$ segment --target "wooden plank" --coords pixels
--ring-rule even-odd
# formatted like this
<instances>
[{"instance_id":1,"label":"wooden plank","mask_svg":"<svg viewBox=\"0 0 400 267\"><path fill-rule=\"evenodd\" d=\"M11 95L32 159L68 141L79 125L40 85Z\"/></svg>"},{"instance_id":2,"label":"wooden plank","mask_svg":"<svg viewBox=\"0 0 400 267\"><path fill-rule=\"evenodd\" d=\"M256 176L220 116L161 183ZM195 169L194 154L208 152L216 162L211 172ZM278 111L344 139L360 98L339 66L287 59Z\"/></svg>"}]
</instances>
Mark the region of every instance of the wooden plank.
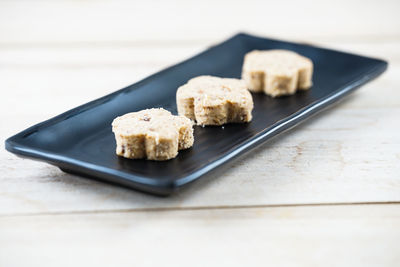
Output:
<instances>
[{"instance_id":1,"label":"wooden plank","mask_svg":"<svg viewBox=\"0 0 400 267\"><path fill-rule=\"evenodd\" d=\"M382 78L368 85L335 108L321 114L295 130L281 136L258 150L250 156L230 165L229 170L218 177L214 176L198 182L190 188L168 199L161 199L124 189L62 173L57 168L41 163L20 159L5 151L0 151L0 184L0 214L12 214L54 212L177 207L198 207L228 205L265 205L391 201L400 201L398 174L400 170L398 162L400 141L398 118L400 114L400 91L396 89L400 76L397 43L349 43L337 41L333 46L351 47L356 51L374 54L383 54L393 60L393 64ZM102 46L93 49L87 46L82 47L18 48L0 48L0 57L4 60L0 69L2 88L6 88L5 97L0 99L0 119L8 123L0 125L0 137L5 138L33 124L49 118L76 106L123 87L187 56L200 48L196 45L183 45L178 48L170 47L164 48L136 46L132 48L123 46L118 50L112 47ZM16 105L24 108L15 109Z\"/></svg>"},{"instance_id":2,"label":"wooden plank","mask_svg":"<svg viewBox=\"0 0 400 267\"><path fill-rule=\"evenodd\" d=\"M292 0L278 1L272 3L254 0L244 2L227 0L219 1L198 1L194 7L190 1L175 0L166 2L162 1L119 2L109 1L0 1L0 43L6 45L55 43L98 42L141 42L151 40L215 40L241 30L248 31L264 35L285 38L300 38L304 40L317 36L335 39L341 36L353 39L361 37L372 39L385 37L392 38L399 38L400 20L398 20L398 0L381 1L339 0L332 2L306 0L301 2Z\"/></svg>"},{"instance_id":3,"label":"wooden plank","mask_svg":"<svg viewBox=\"0 0 400 267\"><path fill-rule=\"evenodd\" d=\"M57 3L43 1L33 4L29 2L1 1L0 7L0 51L0 65L1 87L7 89L6 94L0 101L0 118L8 123L0 125L0 137L5 138L31 125L132 83L154 72L189 56L239 29L250 30L256 33L309 42L387 58L394 64L379 81L368 85L334 110L326 112L294 131L287 133L246 158L230 165L229 170L220 177L209 177L170 199L161 199L65 174L55 168L42 163L19 159L4 151L0 151L0 215L30 213L176 207L198 207L228 205L269 205L343 202L398 201L399 143L397 119L399 115L399 90L395 90L400 78L398 43L398 24L395 0L382 3L353 1L347 4L344 10L342 1L331 3L330 13L321 12L322 4L316 3L302 14L293 10L312 4L291 2L292 7L287 14L301 26L295 28L289 20L277 20L278 12L263 17L260 3L241 4L222 2L212 4L203 1L196 10L187 9L181 17L173 12L181 12L188 3L176 1L168 5L178 7L171 12L164 12L166 3L143 3L139 10L136 3L117 4L110 2L94 1L81 3L64 1ZM222 25L219 14L224 6L229 14ZM283 10L288 2L275 3L275 10ZM231 14L246 14L242 20L233 20ZM207 13L208 23L189 23L200 20ZM362 10L355 21L353 15L358 7ZM161 27L157 21L165 21ZM143 17L153 13L153 17Z\"/></svg>"},{"instance_id":4,"label":"wooden plank","mask_svg":"<svg viewBox=\"0 0 400 267\"><path fill-rule=\"evenodd\" d=\"M327 111L294 130L280 136L245 158L229 165L227 172L201 180L188 189L168 198L159 198L63 173L58 169L43 163L20 159L5 151L0 152L0 266L134 265L151 266L172 263L176 265L240 265L329 266L397 266L400 260L397 242L400 237L400 205L318 205L332 203L399 202L400 142L398 119L400 115L400 92L398 88L400 73L398 1L336 1L327 3L311 1L279 1L274 3L257 1L200 1L195 8L188 1L175 0L166 2L56 1L0 1L0 87L4 89L0 103L0 136L2 140L24 128L132 83L154 72L183 59L241 30L263 35L322 45L386 59L391 63L389 70L382 78L368 85L333 109ZM303 204L316 206L296 207Z\"/></svg>"},{"instance_id":5,"label":"wooden plank","mask_svg":"<svg viewBox=\"0 0 400 267\"><path fill-rule=\"evenodd\" d=\"M146 67L139 65L117 67L105 65L101 68L84 67L80 68L59 68L55 67L37 68L4 68L0 68L1 85L5 90L6 97L0 99L0 109L3 111L0 115L6 118L11 110L13 115L20 119L11 121L15 126L0 126L4 128L5 134L9 135L32 124L49 118L70 109L129 85L169 65L159 63ZM400 77L400 68L395 61L386 73L377 81L367 84L361 91L356 93L358 100L343 104L340 108L390 108L399 107L399 97L400 91L395 89ZM10 107L23 105L23 109L10 109Z\"/></svg>"},{"instance_id":6,"label":"wooden plank","mask_svg":"<svg viewBox=\"0 0 400 267\"><path fill-rule=\"evenodd\" d=\"M62 101L61 105L71 103L70 108L119 89L190 56L203 49L197 46L184 46L179 48L167 48L125 47L118 49L112 47L94 48L89 47L77 48L62 48L0 49L0 77L7 77L1 80L2 87L12 91L6 102L12 101L10 98L17 98L13 101L18 101L24 97L29 96L31 100L40 99L49 96L48 103L56 101L56 97L64 92L71 92L63 95L71 101ZM398 103L396 97L388 99L386 94L397 94L399 90L392 90L393 83L398 82L398 76L400 72L398 65L400 54L398 48L399 42L367 44L361 43L351 44L344 42L339 42L332 46L363 54L382 57L388 60L391 64L385 80L381 82L380 94L364 94L372 97L366 106L388 105L388 101L394 105ZM56 109L54 115L65 110L65 106L59 106L64 109ZM30 101L25 105L33 105L38 101ZM74 92L79 92L78 98ZM376 97L383 101L377 101Z\"/></svg>"},{"instance_id":7,"label":"wooden plank","mask_svg":"<svg viewBox=\"0 0 400 267\"><path fill-rule=\"evenodd\" d=\"M200 52L212 44L197 44L181 45L162 47L162 44L154 43L154 46L131 45L96 46L58 47L58 46L26 48L20 48L0 47L1 66L13 69L23 70L31 68L48 69L55 69L94 68L101 69L109 67L118 68L137 67L142 67L146 68L160 65L177 63ZM393 54L398 52L393 49Z\"/></svg>"},{"instance_id":8,"label":"wooden plank","mask_svg":"<svg viewBox=\"0 0 400 267\"><path fill-rule=\"evenodd\" d=\"M53 216L30 216L0 217L0 266L107 266L114 265L157 266L173 264L177 266L211 266L264 266L268 263L274 266L397 266L400 261L400 250L398 243L400 236L400 205L367 205L259 208L250 208L199 210L173 210L149 212L119 212L84 214L68 214Z\"/></svg>"},{"instance_id":9,"label":"wooden plank","mask_svg":"<svg viewBox=\"0 0 400 267\"><path fill-rule=\"evenodd\" d=\"M88 68L97 69L103 69L109 67L120 69L123 68L147 68L175 64L196 54L206 49L212 42L202 42L198 44L184 44L163 47L161 43L155 42L150 45L114 45L110 46L106 45L94 45L70 46L62 47L54 45L28 48L26 47L0 47L0 68L5 68L13 70L29 70L33 68L37 70L56 69L64 69L66 70ZM388 60L392 63L398 63L400 60L400 52L398 48L400 45L400 41L386 41L370 43L368 42L348 42L340 39L335 42L327 42L320 38L315 38L310 43L316 45L373 57L379 57ZM216 42L221 39L213 41Z\"/></svg>"},{"instance_id":10,"label":"wooden plank","mask_svg":"<svg viewBox=\"0 0 400 267\"><path fill-rule=\"evenodd\" d=\"M280 136L244 158L228 165L228 169L220 175L202 179L188 188L169 198L159 198L67 174L54 167L29 160L19 159L4 150L0 152L0 168L2 172L0 179L0 214L38 213L76 211L141 209L171 207L202 207L246 205L269 205L323 203L385 202L400 201L399 161L400 157L399 125L398 120L400 113L400 108L356 109L341 109L340 105L335 109L329 110L291 131ZM353 97L346 101L357 101L357 97Z\"/></svg>"}]
</instances>

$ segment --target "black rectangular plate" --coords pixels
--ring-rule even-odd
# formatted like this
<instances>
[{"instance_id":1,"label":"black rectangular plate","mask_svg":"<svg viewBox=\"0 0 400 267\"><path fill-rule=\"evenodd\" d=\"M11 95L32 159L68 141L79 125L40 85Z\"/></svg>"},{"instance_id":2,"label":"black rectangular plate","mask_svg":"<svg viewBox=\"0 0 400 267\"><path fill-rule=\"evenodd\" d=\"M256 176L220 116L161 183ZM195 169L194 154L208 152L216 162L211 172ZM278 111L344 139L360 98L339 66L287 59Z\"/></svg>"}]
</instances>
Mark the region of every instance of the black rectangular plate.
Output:
<instances>
[{"instance_id":1,"label":"black rectangular plate","mask_svg":"<svg viewBox=\"0 0 400 267\"><path fill-rule=\"evenodd\" d=\"M66 112L56 117L31 127L9 138L6 142L6 149L18 155L44 161L57 166L66 171L126 186L153 194L167 195L212 171L246 151L254 148L281 132L292 127L341 98L385 71L388 62L380 60L307 45L256 37L245 34L238 34L228 40L209 49L181 63L166 69L130 86ZM253 120L247 124L229 124L224 127L195 127L195 143L191 149L179 152L177 158L168 161L160 162L141 160L130 160L116 156L114 136L111 130L111 122L115 117L126 113L154 107L163 107L176 114L175 94L178 87L197 75L210 75L240 78L244 54L255 49L285 49L292 50L312 59L314 65L313 86L310 90L298 93L292 96L274 99L262 94L252 94L254 101Z\"/></svg>"}]
</instances>

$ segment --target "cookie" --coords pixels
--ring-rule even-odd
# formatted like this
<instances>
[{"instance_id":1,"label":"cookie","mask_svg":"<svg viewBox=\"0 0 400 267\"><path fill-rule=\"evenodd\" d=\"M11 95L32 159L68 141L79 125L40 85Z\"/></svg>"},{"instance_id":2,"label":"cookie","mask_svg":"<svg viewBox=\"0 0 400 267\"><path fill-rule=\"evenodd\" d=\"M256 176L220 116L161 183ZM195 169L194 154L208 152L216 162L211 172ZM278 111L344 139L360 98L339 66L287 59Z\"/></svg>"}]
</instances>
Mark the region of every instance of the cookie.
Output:
<instances>
[{"instance_id":1,"label":"cookie","mask_svg":"<svg viewBox=\"0 0 400 267\"><path fill-rule=\"evenodd\" d=\"M167 160L176 157L179 150L190 148L193 144L194 140L192 122L187 118L183 116L174 116L168 111L161 108L153 108L144 110L137 112L128 113L122 116L115 118L112 123L112 131L114 132L117 145L116 150L117 155L132 159L139 159L143 158L151 160Z\"/></svg>"},{"instance_id":2,"label":"cookie","mask_svg":"<svg viewBox=\"0 0 400 267\"><path fill-rule=\"evenodd\" d=\"M178 113L194 121L199 125L222 125L228 123L236 123L249 122L252 118L253 100L251 95L246 86L246 83L242 80L230 78L222 78L210 76L200 76L190 80L184 85L178 88L176 96Z\"/></svg>"},{"instance_id":3,"label":"cookie","mask_svg":"<svg viewBox=\"0 0 400 267\"><path fill-rule=\"evenodd\" d=\"M255 50L245 54L242 72L242 79L245 80L250 91L257 92L262 92L273 97L294 94L298 89L303 90L309 89L312 85L313 64L311 60L294 52L287 50L269 50L263 51Z\"/></svg>"}]
</instances>

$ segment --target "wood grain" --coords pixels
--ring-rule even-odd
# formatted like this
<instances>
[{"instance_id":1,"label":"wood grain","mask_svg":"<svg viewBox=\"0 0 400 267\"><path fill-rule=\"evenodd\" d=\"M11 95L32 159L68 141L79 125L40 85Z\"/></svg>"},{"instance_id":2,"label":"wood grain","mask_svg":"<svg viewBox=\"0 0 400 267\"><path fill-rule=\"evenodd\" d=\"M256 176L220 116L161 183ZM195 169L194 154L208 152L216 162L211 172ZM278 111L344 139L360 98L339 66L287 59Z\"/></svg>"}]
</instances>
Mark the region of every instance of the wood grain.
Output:
<instances>
[{"instance_id":1,"label":"wood grain","mask_svg":"<svg viewBox=\"0 0 400 267\"><path fill-rule=\"evenodd\" d=\"M334 206L295 207L195 210L174 210L151 212L120 212L58 215L54 216L32 216L0 217L0 266L111 266L170 266L226 266L263 266L267 263L279 266L396 266L400 260L400 249L398 245L400 221L400 205L364 205Z\"/></svg>"},{"instance_id":2,"label":"wood grain","mask_svg":"<svg viewBox=\"0 0 400 267\"><path fill-rule=\"evenodd\" d=\"M400 89L400 21L398 17L399 1L348 0L326 1L227 1L108 1L104 0L82 1L18 1L2 0L0 4L0 136L2 140L32 125L133 83L155 72L180 61L240 31L327 47L389 60L389 70L377 80L368 84L333 108L325 111L292 130L281 135L239 160L228 165L227 171L201 180L172 197L160 198L64 173L57 168L44 163L18 158L4 150L0 150L0 266L37 266L184 265L281 266L397 266L400 261L397 242L400 237Z\"/></svg>"},{"instance_id":3,"label":"wood grain","mask_svg":"<svg viewBox=\"0 0 400 267\"><path fill-rule=\"evenodd\" d=\"M334 40L341 37L355 39L362 37L372 39L379 37L399 38L400 21L398 17L399 4L398 0L386 0L377 2L373 0L354 0L318 1L306 0L300 1L286 0L269 3L257 0L241 1L224 0L220 1L195 1L176 0L172 1L22 1L0 1L0 8L0 43L8 45L27 43L39 44L48 43L124 42L158 40L205 40L214 41L238 31L247 30L259 34L284 38L301 38L305 40L314 36L323 36Z\"/></svg>"},{"instance_id":4,"label":"wood grain","mask_svg":"<svg viewBox=\"0 0 400 267\"><path fill-rule=\"evenodd\" d=\"M324 203L387 202L400 201L398 173L400 173L399 154L400 140L398 118L400 114L400 91L395 89L400 77L397 46L388 44L382 47L380 43L357 43L352 46L345 42L340 46L354 52L360 46L359 53L372 54L377 51L387 58L394 58L388 71L379 79L367 85L336 107L320 114L294 130L278 137L272 142L263 146L249 156L229 165L228 170L221 175L210 177L195 184L190 188L168 199L161 199L113 186L63 173L58 169L43 163L20 159L5 151L0 152L2 173L0 180L3 185L0 189L0 214L61 213L75 211L88 211L152 209L179 207L198 207L270 205ZM7 98L1 98L0 118L8 124L1 126L0 134L3 139L27 127L134 82L160 69L201 50L199 46L186 44L179 48L141 47L124 47L118 50L106 46L92 49L88 47L14 48L0 48L0 54L6 68L0 69L3 87L7 89ZM23 109L12 109L23 102ZM8 120L11 111L16 120ZM158 56L150 57L154 53Z\"/></svg>"},{"instance_id":5,"label":"wood grain","mask_svg":"<svg viewBox=\"0 0 400 267\"><path fill-rule=\"evenodd\" d=\"M228 205L262 205L363 202L385 202L400 201L398 172L400 174L399 157L400 144L398 135L399 129L398 118L400 114L399 108L381 108L370 109L342 107L358 100L358 95L354 95L342 104L317 116L294 130L280 136L239 161L230 164L227 171L218 176L213 176L202 180L178 194L167 199L154 197L66 174L54 167L28 160L21 160L6 152L1 153L2 168L7 170L7 176L2 177L0 210L2 214L61 212L76 210L82 211L120 209L135 209L169 207L196 207Z\"/></svg>"}]
</instances>

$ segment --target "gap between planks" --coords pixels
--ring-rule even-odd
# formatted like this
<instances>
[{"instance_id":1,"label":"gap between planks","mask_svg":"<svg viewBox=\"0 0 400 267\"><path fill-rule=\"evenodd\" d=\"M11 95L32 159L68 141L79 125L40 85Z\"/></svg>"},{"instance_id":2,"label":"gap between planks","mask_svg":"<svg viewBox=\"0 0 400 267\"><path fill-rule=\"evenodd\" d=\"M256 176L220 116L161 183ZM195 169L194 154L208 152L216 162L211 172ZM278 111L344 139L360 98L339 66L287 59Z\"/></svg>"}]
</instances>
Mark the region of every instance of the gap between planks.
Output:
<instances>
[{"instance_id":1,"label":"gap between planks","mask_svg":"<svg viewBox=\"0 0 400 267\"><path fill-rule=\"evenodd\" d=\"M143 47L148 48L156 47L175 46L179 47L183 46L200 45L211 46L218 44L242 32L233 32L233 33L222 38L214 39L216 38L182 39L155 39L125 40L112 40L108 41L104 40L98 41L87 41L83 40L67 41L40 42L30 41L8 42L0 42L0 49L21 49L44 48L93 48L112 48L135 47L139 48ZM365 44L363 43L376 44L390 42L400 42L400 35L391 34L381 35L374 34L358 35L336 35L332 37L327 36L313 35L302 37L301 38L297 37L290 39L280 36L260 34L248 32L244 32L258 37L274 39L282 41L313 45L320 45L320 43L331 43L350 42L356 44Z\"/></svg>"},{"instance_id":2,"label":"gap between planks","mask_svg":"<svg viewBox=\"0 0 400 267\"><path fill-rule=\"evenodd\" d=\"M294 204L271 204L249 205L231 205L209 206L180 207L166 207L146 208L124 209L103 210L81 211L71 211L49 212L27 213L11 214L1 214L0 218L21 217L25 217L44 216L79 215L102 214L130 213L145 212L156 212L179 211L186 211L209 210L229 210L248 209L271 208L305 207L312 207L335 206L355 206L378 205L400 205L400 201L390 201L386 202L359 202L337 203L308 203L300 204L302 203Z\"/></svg>"}]
</instances>

